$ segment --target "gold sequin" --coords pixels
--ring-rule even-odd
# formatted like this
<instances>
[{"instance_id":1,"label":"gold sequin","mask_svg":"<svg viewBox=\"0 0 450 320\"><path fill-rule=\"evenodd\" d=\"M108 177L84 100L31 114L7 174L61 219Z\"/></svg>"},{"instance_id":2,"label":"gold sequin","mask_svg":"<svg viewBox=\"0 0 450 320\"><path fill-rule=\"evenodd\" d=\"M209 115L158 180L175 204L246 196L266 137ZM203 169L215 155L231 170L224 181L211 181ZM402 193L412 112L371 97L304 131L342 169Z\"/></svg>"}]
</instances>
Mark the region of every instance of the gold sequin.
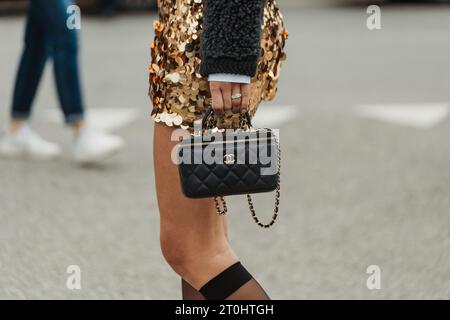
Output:
<instances>
[{"instance_id":1,"label":"gold sequin","mask_svg":"<svg viewBox=\"0 0 450 320\"><path fill-rule=\"evenodd\" d=\"M200 41L202 29L203 9L203 0L159 0L159 20L154 21L153 26L155 34L154 39L151 43L151 62L148 67L150 84L149 93L153 105L152 116L155 121L165 123L169 126L179 126L184 129L192 129L194 121L201 119L205 111L211 104L211 97L208 79L198 74L201 61L200 54ZM261 101L271 101L275 96L282 62L286 60L285 45L289 35L283 24L283 17L275 0L267 0L264 12L264 23L261 40L261 53L256 74L251 83L250 115L254 115ZM219 128L237 127L239 123L239 115L227 110L223 116L217 120Z\"/></svg>"}]
</instances>

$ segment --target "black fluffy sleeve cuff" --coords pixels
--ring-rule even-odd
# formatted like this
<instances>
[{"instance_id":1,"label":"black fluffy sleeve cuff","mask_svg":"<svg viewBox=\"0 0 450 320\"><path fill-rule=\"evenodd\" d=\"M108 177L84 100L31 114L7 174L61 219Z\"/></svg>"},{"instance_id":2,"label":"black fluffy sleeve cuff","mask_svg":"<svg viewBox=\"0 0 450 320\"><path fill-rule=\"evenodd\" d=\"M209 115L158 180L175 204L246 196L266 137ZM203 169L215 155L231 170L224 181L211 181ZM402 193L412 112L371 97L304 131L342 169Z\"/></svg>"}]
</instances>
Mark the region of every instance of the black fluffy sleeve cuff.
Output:
<instances>
[{"instance_id":1,"label":"black fluffy sleeve cuff","mask_svg":"<svg viewBox=\"0 0 450 320\"><path fill-rule=\"evenodd\" d=\"M260 44L261 31L263 20L264 5L266 0L204 0L203 30L201 40L201 47L200 52L202 60L200 67L200 74L205 77L213 73L231 73L245 75L252 77L255 75L257 64L261 50Z\"/></svg>"}]
</instances>

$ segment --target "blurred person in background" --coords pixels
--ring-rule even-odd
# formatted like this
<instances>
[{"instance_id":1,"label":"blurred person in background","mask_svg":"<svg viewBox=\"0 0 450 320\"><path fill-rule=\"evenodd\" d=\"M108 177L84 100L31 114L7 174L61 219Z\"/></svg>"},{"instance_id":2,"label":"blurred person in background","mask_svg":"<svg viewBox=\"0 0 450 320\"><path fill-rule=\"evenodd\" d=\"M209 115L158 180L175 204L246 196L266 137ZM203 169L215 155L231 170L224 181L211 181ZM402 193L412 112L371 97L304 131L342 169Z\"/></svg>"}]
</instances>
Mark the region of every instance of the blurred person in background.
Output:
<instances>
[{"instance_id":1,"label":"blurred person in background","mask_svg":"<svg viewBox=\"0 0 450 320\"><path fill-rule=\"evenodd\" d=\"M67 12L68 7L74 4L72 0L30 0L29 5L25 35L25 44L16 79L11 108L11 120L9 125L0 136L0 154L7 157L24 156L40 159L52 159L60 156L62 152L59 145L45 140L32 130L28 121L30 117L33 103L48 56L53 58L54 73L59 100L66 124L72 128L74 133L73 156L74 160L81 164L101 161L121 150L124 144L122 138L89 128L86 124L85 117L85 109L82 98L81 87L78 65L78 43L76 30L67 26L67 20L69 16Z\"/></svg>"}]
</instances>

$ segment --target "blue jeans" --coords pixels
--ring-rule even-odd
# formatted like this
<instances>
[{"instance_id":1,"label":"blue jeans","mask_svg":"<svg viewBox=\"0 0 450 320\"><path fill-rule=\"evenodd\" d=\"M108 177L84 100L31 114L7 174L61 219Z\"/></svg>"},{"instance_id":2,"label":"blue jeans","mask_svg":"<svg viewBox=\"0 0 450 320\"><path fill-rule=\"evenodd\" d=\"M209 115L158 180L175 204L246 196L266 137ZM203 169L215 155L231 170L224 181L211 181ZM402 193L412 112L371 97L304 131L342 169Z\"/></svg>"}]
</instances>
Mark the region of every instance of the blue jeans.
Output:
<instances>
[{"instance_id":1,"label":"blue jeans","mask_svg":"<svg viewBox=\"0 0 450 320\"><path fill-rule=\"evenodd\" d=\"M26 119L30 116L33 101L48 57L52 56L53 60L54 71L59 101L67 124L83 120L84 112L78 67L78 53L77 32L68 28L66 23L68 18L67 7L73 4L73 0L30 0L25 35L25 45L17 75L13 97L11 115L13 119Z\"/></svg>"}]
</instances>

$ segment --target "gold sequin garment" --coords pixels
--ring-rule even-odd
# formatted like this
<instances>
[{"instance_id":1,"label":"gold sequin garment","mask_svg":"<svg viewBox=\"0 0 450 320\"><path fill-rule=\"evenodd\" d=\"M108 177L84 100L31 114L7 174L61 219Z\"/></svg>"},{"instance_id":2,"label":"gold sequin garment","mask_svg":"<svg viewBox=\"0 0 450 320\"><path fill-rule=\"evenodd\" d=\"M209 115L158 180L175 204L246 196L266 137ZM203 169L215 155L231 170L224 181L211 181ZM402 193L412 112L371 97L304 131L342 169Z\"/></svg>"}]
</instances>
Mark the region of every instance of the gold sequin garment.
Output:
<instances>
[{"instance_id":1,"label":"gold sequin garment","mask_svg":"<svg viewBox=\"0 0 450 320\"><path fill-rule=\"evenodd\" d=\"M207 77L202 77L199 72L201 60L200 55L200 39L202 28L203 0L159 0L159 19L153 22L155 34L154 40L151 44L151 62L149 66L149 79L150 83L149 94L153 103L152 118L157 122L163 122L170 126L180 126L185 129L192 129L194 121L202 118L206 110L211 104L211 96ZM267 0L264 11L264 20L262 28L261 43L262 50L256 73L251 82L251 97L249 110L250 116L254 115L261 101L270 101L275 97L282 62L287 58L284 49L288 34L283 23L283 17L275 0ZM228 109L222 118L218 119L218 128L236 128L239 124L239 115Z\"/></svg>"}]
</instances>

